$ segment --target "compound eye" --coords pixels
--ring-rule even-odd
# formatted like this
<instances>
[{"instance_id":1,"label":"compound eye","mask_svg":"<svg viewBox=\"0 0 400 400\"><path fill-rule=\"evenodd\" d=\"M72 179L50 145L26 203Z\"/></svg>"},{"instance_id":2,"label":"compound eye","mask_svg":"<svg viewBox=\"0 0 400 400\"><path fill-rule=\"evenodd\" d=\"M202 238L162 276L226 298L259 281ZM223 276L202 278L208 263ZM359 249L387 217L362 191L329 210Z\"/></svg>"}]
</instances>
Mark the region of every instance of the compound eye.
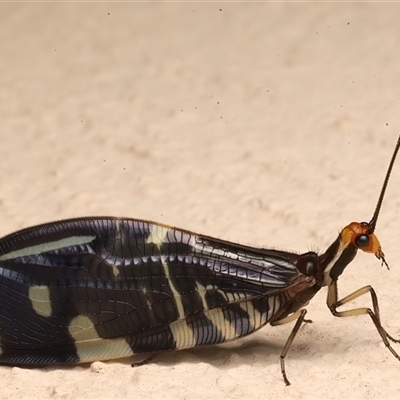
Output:
<instances>
[{"instance_id":1,"label":"compound eye","mask_svg":"<svg viewBox=\"0 0 400 400\"><path fill-rule=\"evenodd\" d=\"M354 242L357 247L361 249L368 247L370 243L370 238L369 236L365 234L361 234L355 238Z\"/></svg>"}]
</instances>

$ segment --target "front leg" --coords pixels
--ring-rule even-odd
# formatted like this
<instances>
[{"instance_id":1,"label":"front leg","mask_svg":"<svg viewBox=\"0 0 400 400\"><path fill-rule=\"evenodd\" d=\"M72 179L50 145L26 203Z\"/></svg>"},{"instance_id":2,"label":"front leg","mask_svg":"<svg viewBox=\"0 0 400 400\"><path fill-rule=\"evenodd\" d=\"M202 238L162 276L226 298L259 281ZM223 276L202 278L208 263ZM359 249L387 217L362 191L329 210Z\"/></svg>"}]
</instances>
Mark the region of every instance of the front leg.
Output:
<instances>
[{"instance_id":1,"label":"front leg","mask_svg":"<svg viewBox=\"0 0 400 400\"><path fill-rule=\"evenodd\" d=\"M396 358L400 361L400 357L390 344L389 340L400 344L400 340L395 339L385 331L381 324L377 297L374 289L370 286L366 286L361 288L339 300L338 299L337 280L334 280L328 287L327 305L333 315L337 317L343 317L365 315L369 315L377 329L385 345ZM352 309L343 311L337 311L337 308L367 293L371 294L373 310L365 307Z\"/></svg>"}]
</instances>

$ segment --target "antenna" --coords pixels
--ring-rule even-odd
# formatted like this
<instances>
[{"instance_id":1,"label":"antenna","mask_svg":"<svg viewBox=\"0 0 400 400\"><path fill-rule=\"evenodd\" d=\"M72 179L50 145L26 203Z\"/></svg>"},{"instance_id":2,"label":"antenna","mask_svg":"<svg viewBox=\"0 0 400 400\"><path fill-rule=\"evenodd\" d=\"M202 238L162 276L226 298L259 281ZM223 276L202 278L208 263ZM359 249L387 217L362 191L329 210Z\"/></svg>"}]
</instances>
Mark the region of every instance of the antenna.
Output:
<instances>
[{"instance_id":1,"label":"antenna","mask_svg":"<svg viewBox=\"0 0 400 400\"><path fill-rule=\"evenodd\" d=\"M386 174L382 188L380 194L374 214L370 222L368 223L369 227L369 233L373 233L375 229L377 221L383 200L389 179L392 170L398 151L400 147L400 135L399 135L390 163Z\"/></svg>"}]
</instances>

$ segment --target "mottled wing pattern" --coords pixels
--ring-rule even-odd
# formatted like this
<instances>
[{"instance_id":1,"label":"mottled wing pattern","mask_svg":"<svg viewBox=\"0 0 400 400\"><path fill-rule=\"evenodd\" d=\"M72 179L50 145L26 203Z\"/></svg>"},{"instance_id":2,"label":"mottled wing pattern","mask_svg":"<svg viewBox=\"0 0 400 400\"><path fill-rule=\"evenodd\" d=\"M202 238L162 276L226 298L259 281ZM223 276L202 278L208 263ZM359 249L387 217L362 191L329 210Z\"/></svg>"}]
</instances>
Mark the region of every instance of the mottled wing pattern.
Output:
<instances>
[{"instance_id":1,"label":"mottled wing pattern","mask_svg":"<svg viewBox=\"0 0 400 400\"><path fill-rule=\"evenodd\" d=\"M200 345L219 343L246 335L262 327L291 301L297 290L286 290L297 285L312 286L312 278L302 276L293 264L278 253L242 246L166 226L140 220L109 218L83 218L52 223L22 230L0 240L0 363L19 365L44 365L56 363L74 363L130 356L134 354L164 350L188 348Z\"/></svg>"}]
</instances>

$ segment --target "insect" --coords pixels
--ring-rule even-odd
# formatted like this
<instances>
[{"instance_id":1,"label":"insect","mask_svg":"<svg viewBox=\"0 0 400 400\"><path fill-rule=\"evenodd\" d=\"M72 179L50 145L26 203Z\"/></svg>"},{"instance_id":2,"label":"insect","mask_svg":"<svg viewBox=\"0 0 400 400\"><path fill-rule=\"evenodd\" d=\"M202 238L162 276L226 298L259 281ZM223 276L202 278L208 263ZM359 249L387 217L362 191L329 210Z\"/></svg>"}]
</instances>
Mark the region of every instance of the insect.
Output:
<instances>
[{"instance_id":1,"label":"insect","mask_svg":"<svg viewBox=\"0 0 400 400\"><path fill-rule=\"evenodd\" d=\"M400 360L389 341L398 342L381 325L376 293L370 285L338 300L337 280L359 249L373 254L387 266L380 244L374 232L391 171L400 146L399 136L371 222L354 222L346 226L322 255L312 252L301 254L269 249L250 247L143 220L103 217L81 218L49 223L21 230L0 239L0 363L23 366L43 366L53 364L80 363L125 357L143 353L153 354L144 363L160 352L225 342L253 333L268 323L276 325L294 321L294 327L280 355L281 370L284 381L289 386L285 368L285 357L306 315L305 306L324 285L328 288L327 304L333 315L339 317L369 314L388 350ZM358 308L338 312L339 307L365 294L372 297L372 308Z\"/></svg>"}]
</instances>

